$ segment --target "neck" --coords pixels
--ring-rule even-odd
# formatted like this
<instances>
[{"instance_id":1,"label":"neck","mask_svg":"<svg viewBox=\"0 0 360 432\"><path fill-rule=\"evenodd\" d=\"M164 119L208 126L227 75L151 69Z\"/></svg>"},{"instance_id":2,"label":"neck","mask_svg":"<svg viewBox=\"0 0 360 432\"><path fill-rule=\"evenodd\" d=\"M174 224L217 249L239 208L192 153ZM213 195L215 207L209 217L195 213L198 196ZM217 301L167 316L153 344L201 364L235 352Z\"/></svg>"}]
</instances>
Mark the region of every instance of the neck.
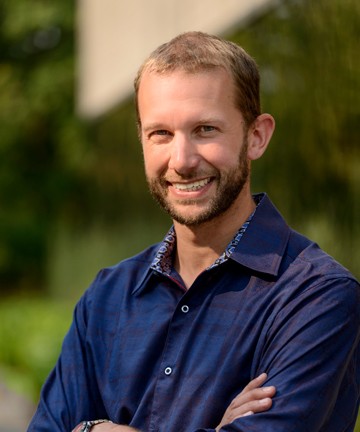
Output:
<instances>
[{"instance_id":1,"label":"neck","mask_svg":"<svg viewBox=\"0 0 360 432\"><path fill-rule=\"evenodd\" d=\"M245 198L238 200L224 213L210 221L197 226L189 226L181 225L174 221L174 225L177 237L177 242L174 266L182 278L187 288L189 288L200 273L201 273L215 261L224 251L228 244L247 219L255 209L255 204L249 191Z\"/></svg>"}]
</instances>

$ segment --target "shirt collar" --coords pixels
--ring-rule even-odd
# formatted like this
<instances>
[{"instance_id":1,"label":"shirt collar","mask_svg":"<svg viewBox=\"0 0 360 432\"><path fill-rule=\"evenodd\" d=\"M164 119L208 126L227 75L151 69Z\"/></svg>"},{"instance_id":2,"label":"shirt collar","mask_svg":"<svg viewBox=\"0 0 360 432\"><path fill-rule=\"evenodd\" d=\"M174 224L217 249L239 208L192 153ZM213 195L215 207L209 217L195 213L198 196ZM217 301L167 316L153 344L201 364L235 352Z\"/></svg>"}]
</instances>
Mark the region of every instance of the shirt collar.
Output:
<instances>
[{"instance_id":1,"label":"shirt collar","mask_svg":"<svg viewBox=\"0 0 360 432\"><path fill-rule=\"evenodd\" d=\"M287 245L290 233L290 229L276 208L265 193L253 195L255 200L258 204L256 210L237 233L234 238L240 234L241 240L236 242L235 248L232 240L227 249L232 246L231 254L227 257L238 263L255 271L275 276L278 274L281 261ZM173 226L169 231L160 245L155 251L154 259L144 273L143 277L133 289L133 293L143 288L153 273L169 273L171 269L171 255L175 247L176 237ZM243 235L246 230L246 235Z\"/></svg>"},{"instance_id":2,"label":"shirt collar","mask_svg":"<svg viewBox=\"0 0 360 432\"><path fill-rule=\"evenodd\" d=\"M247 229L246 233L230 258L242 265L258 272L275 276L278 274L280 265L287 246L290 233L290 229L281 215L265 193L257 196L263 196L258 206L251 223Z\"/></svg>"},{"instance_id":3,"label":"shirt collar","mask_svg":"<svg viewBox=\"0 0 360 432\"><path fill-rule=\"evenodd\" d=\"M151 268L156 271L162 274L169 275L170 276L173 264L173 253L176 246L176 233L174 227L172 226L165 237L158 250L152 263ZM218 266L227 261L233 253L250 223L255 211L254 211L234 236L230 243L227 246L225 250L208 269ZM260 199L255 202L258 204Z\"/></svg>"},{"instance_id":4,"label":"shirt collar","mask_svg":"<svg viewBox=\"0 0 360 432\"><path fill-rule=\"evenodd\" d=\"M171 272L173 260L173 252L176 245L176 235L175 231L174 226L172 226L165 237L159 248L151 265L151 268L156 271L163 274L169 275Z\"/></svg>"}]
</instances>

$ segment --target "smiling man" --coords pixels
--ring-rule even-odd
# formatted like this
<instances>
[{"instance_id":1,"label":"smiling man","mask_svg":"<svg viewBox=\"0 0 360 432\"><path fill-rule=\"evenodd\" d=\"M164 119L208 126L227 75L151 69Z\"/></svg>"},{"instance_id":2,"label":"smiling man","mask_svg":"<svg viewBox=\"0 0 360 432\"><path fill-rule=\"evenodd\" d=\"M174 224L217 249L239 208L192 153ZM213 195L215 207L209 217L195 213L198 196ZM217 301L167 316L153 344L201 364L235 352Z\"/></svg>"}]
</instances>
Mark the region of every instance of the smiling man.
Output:
<instances>
[{"instance_id":1,"label":"smiling man","mask_svg":"<svg viewBox=\"0 0 360 432\"><path fill-rule=\"evenodd\" d=\"M162 242L113 267L102 270L76 307L73 323L63 345L61 356L43 389L38 409L28 431L94 431L219 432L272 431L350 432L354 428L359 400L360 288L354 277L312 242L289 228L266 194L251 195L250 164L265 153L274 129L274 118L260 111L258 70L254 61L239 45L195 31L178 36L155 50L140 68L135 84L139 134L142 143L147 181L151 193L173 220L173 225Z\"/></svg>"},{"instance_id":2,"label":"smiling man","mask_svg":"<svg viewBox=\"0 0 360 432\"><path fill-rule=\"evenodd\" d=\"M196 277L219 257L236 232L257 207L251 195L249 181L250 161L259 157L265 150L274 128L274 119L268 114L258 115L250 125L246 123L242 113L235 104L233 79L224 68L219 68L197 71L191 74L181 69L165 73L153 72L151 68L144 70L138 92L139 125L143 147L146 173L151 193L173 219L178 241L174 267L188 289Z\"/></svg>"},{"instance_id":3,"label":"smiling man","mask_svg":"<svg viewBox=\"0 0 360 432\"><path fill-rule=\"evenodd\" d=\"M230 76L225 70L220 69L213 71L205 71L190 75L185 72L180 71L164 76L152 73L143 74L139 97L141 125L141 139L143 143L145 166L151 192L174 220L185 226L198 226L215 218L225 212L238 201L245 214L254 206L250 193L241 193L245 185L249 188L248 145L246 131L242 114L234 105L229 103L233 95ZM247 198L247 209L242 203ZM269 134L272 130L273 123L271 120ZM233 210L238 215L239 206Z\"/></svg>"}]
</instances>

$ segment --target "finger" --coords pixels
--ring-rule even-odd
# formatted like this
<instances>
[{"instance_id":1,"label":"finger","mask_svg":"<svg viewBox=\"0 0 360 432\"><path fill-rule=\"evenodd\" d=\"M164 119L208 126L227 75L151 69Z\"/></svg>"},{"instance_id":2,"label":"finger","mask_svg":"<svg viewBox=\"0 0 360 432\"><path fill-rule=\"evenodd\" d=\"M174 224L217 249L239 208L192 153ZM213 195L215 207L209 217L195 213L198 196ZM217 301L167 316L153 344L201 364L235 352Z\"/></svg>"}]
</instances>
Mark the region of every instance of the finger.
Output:
<instances>
[{"instance_id":1,"label":"finger","mask_svg":"<svg viewBox=\"0 0 360 432\"><path fill-rule=\"evenodd\" d=\"M220 430L223 425L228 424L232 422L238 418L247 416L252 415L255 413L259 413L268 410L272 405L272 398L265 398L255 401L251 401L241 406L236 408L232 408L229 406L224 415L220 423L216 429L216 432Z\"/></svg>"},{"instance_id":2,"label":"finger","mask_svg":"<svg viewBox=\"0 0 360 432\"><path fill-rule=\"evenodd\" d=\"M272 398L276 392L276 388L273 386L268 386L266 387L256 388L252 390L248 390L247 392L242 392L233 399L230 405L230 409L234 409L239 407L251 401L257 401L266 398Z\"/></svg>"},{"instance_id":3,"label":"finger","mask_svg":"<svg viewBox=\"0 0 360 432\"><path fill-rule=\"evenodd\" d=\"M262 412L269 409L272 405L272 398L268 397L265 397L265 398L257 400L252 400L241 405L242 406L236 407L231 409L230 413L231 415L235 415L237 417L249 411L256 413Z\"/></svg>"},{"instance_id":4,"label":"finger","mask_svg":"<svg viewBox=\"0 0 360 432\"><path fill-rule=\"evenodd\" d=\"M262 373L257 377L249 382L242 392L246 392L255 388L257 388L261 386L265 382L267 378L267 374L266 373Z\"/></svg>"},{"instance_id":5,"label":"finger","mask_svg":"<svg viewBox=\"0 0 360 432\"><path fill-rule=\"evenodd\" d=\"M256 401L250 401L247 405L248 410L254 413L258 413L266 411L271 408L272 404L272 398L267 397Z\"/></svg>"},{"instance_id":6,"label":"finger","mask_svg":"<svg viewBox=\"0 0 360 432\"><path fill-rule=\"evenodd\" d=\"M246 416L257 413L260 413L266 411L271 408L272 404L272 398L265 398L258 400L249 402L237 408L233 409L227 413L226 419L229 423L233 421L238 418Z\"/></svg>"},{"instance_id":7,"label":"finger","mask_svg":"<svg viewBox=\"0 0 360 432\"><path fill-rule=\"evenodd\" d=\"M245 417L251 415L255 414L254 413L253 411L249 411L247 412L240 417Z\"/></svg>"}]
</instances>

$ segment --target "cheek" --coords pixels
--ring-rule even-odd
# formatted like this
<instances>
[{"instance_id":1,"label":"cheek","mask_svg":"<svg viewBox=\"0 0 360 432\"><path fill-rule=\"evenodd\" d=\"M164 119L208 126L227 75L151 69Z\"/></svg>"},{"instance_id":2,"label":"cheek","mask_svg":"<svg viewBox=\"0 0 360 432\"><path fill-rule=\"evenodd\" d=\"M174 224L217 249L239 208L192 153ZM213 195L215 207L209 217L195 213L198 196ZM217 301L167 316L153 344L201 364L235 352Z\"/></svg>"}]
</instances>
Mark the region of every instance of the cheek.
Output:
<instances>
[{"instance_id":1,"label":"cheek","mask_svg":"<svg viewBox=\"0 0 360 432\"><path fill-rule=\"evenodd\" d=\"M238 164L238 159L237 155L238 155L237 151L226 146L221 146L213 149L205 155L203 155L203 159L209 164L220 170L225 169L225 170Z\"/></svg>"},{"instance_id":2,"label":"cheek","mask_svg":"<svg viewBox=\"0 0 360 432\"><path fill-rule=\"evenodd\" d=\"M204 148L203 158L211 164L220 168L227 168L239 165L238 164L239 156L243 147L246 146L246 140L244 140L243 134L241 130L237 130L224 135L221 139L217 140L216 142L210 143Z\"/></svg>"},{"instance_id":3,"label":"cheek","mask_svg":"<svg viewBox=\"0 0 360 432\"><path fill-rule=\"evenodd\" d=\"M143 146L143 154L145 170L146 175L152 177L156 176L162 173L166 170L168 162L167 152L165 148L157 147L152 147Z\"/></svg>"}]
</instances>

